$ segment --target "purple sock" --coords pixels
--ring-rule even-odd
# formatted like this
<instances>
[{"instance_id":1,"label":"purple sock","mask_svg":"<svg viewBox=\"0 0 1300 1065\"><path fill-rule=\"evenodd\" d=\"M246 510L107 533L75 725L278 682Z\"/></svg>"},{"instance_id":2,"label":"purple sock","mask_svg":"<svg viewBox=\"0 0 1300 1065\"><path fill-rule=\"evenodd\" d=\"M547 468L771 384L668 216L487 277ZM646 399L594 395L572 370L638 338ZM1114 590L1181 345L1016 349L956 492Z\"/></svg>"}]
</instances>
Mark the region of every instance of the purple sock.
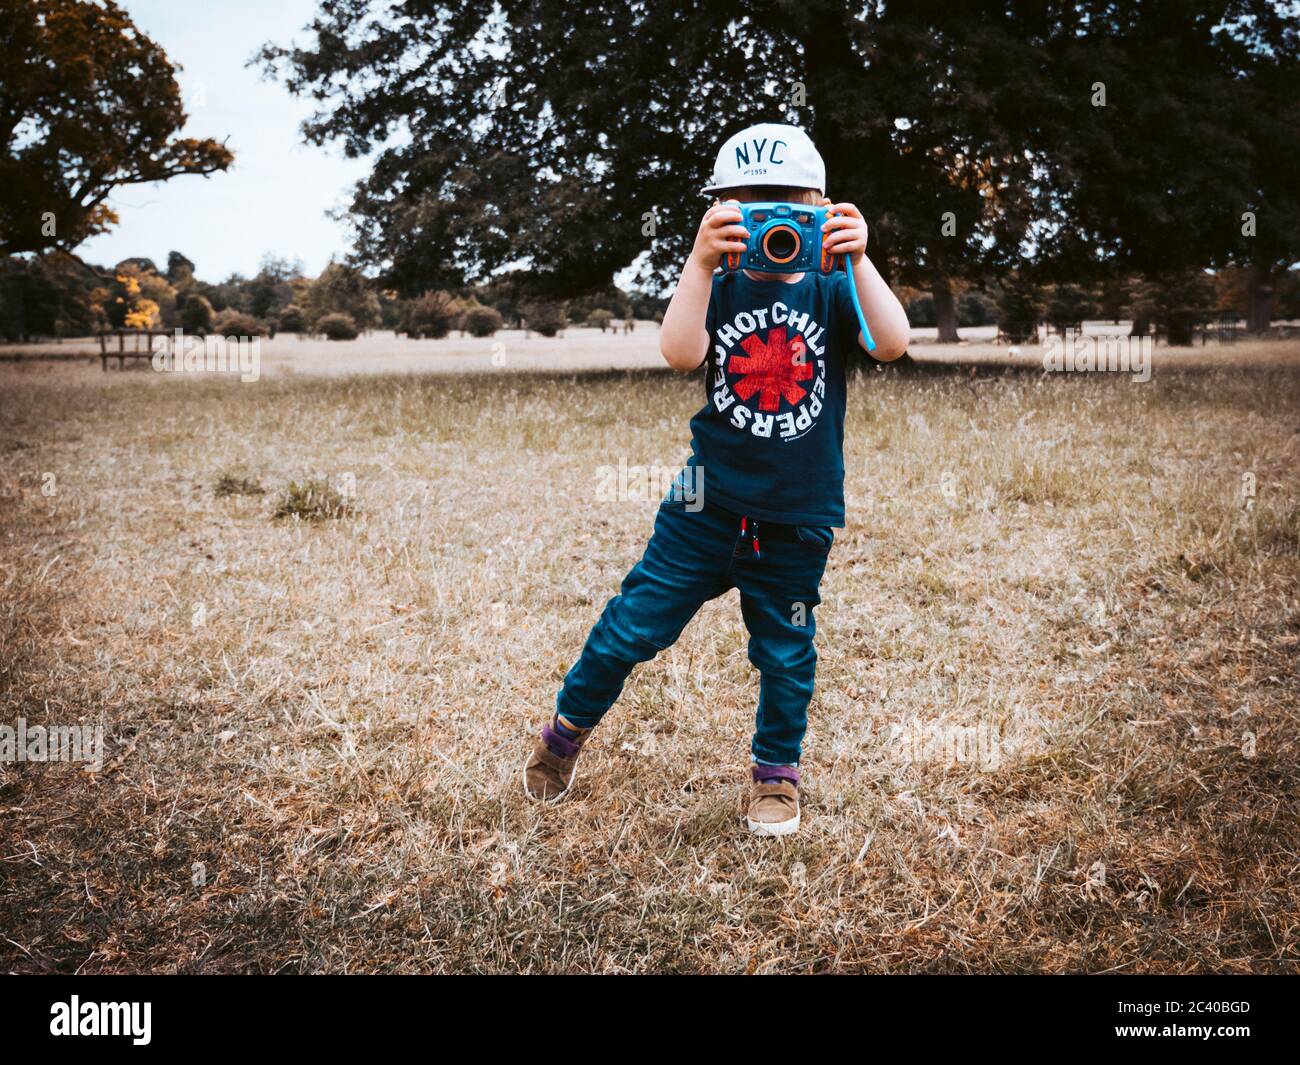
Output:
<instances>
[{"instance_id":1,"label":"purple sock","mask_svg":"<svg viewBox=\"0 0 1300 1065\"><path fill-rule=\"evenodd\" d=\"M769 765L755 761L752 766L752 775L755 783L768 783L773 781L786 780L798 785L800 777L796 763L777 765Z\"/></svg>"},{"instance_id":2,"label":"purple sock","mask_svg":"<svg viewBox=\"0 0 1300 1065\"><path fill-rule=\"evenodd\" d=\"M578 741L583 734L583 730L576 730L568 726L561 721L559 715L556 714L551 727L564 738L574 742Z\"/></svg>"}]
</instances>

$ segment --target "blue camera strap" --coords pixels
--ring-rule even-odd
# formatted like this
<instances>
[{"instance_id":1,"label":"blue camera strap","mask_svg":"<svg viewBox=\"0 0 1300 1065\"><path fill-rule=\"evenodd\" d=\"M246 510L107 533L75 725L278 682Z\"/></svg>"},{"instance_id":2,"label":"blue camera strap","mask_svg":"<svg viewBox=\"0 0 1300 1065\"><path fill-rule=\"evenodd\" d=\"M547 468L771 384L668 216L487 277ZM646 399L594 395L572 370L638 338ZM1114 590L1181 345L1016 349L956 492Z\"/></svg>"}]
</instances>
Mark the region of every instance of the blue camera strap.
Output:
<instances>
[{"instance_id":1,"label":"blue camera strap","mask_svg":"<svg viewBox=\"0 0 1300 1065\"><path fill-rule=\"evenodd\" d=\"M856 287L856 280L851 267L849 256L843 256L845 269L848 277L852 301L863 339L865 340L868 351L874 351L876 346L865 317Z\"/></svg>"}]
</instances>

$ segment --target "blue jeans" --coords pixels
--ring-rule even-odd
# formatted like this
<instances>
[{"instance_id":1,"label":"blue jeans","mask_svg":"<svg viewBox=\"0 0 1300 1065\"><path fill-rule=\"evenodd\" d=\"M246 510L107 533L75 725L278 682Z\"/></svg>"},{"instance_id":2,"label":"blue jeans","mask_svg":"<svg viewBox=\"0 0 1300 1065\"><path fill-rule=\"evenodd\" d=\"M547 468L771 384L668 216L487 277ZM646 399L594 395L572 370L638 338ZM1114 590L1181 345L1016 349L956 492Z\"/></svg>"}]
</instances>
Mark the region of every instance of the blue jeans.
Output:
<instances>
[{"instance_id":1,"label":"blue jeans","mask_svg":"<svg viewBox=\"0 0 1300 1065\"><path fill-rule=\"evenodd\" d=\"M734 587L739 590L743 620L749 633L748 656L761 675L752 752L755 759L768 764L798 763L816 667L813 609L820 601L818 589L834 537L830 526L777 526L758 522L759 551L754 550L753 522L734 515L711 505L695 510L671 494L659 507L652 536L641 559L624 579L619 594L609 601L557 696L557 711L568 721L581 728L593 727L617 699L632 668L672 645L701 605Z\"/></svg>"}]
</instances>

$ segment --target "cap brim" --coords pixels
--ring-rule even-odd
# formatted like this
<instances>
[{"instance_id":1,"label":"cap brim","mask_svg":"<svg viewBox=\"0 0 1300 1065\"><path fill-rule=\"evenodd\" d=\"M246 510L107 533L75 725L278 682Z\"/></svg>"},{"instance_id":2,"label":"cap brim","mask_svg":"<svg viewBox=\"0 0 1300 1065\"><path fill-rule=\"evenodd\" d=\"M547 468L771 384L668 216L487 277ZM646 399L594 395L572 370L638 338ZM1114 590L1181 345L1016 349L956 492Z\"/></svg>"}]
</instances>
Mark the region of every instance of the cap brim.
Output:
<instances>
[{"instance_id":1,"label":"cap brim","mask_svg":"<svg viewBox=\"0 0 1300 1065\"><path fill-rule=\"evenodd\" d=\"M764 187L760 184L755 184L751 186L743 186L732 184L724 184L720 185L712 185L704 187L699 191L703 195L718 192L726 189L742 187ZM813 186L781 186L785 187L807 188L811 191L815 191L824 196L826 191L821 188L817 188Z\"/></svg>"}]
</instances>

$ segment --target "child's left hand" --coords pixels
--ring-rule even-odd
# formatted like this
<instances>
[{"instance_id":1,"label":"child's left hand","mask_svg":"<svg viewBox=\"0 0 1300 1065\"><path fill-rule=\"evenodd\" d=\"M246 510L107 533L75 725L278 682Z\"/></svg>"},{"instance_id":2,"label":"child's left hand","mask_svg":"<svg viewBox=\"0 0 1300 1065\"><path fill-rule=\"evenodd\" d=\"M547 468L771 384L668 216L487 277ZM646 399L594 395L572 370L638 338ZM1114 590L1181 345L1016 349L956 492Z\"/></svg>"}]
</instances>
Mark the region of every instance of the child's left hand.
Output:
<instances>
[{"instance_id":1,"label":"child's left hand","mask_svg":"<svg viewBox=\"0 0 1300 1065\"><path fill-rule=\"evenodd\" d=\"M848 202L835 204L827 198L822 198L821 205L829 208L836 216L829 219L823 226L825 250L835 254L849 254L851 264L856 265L864 256L868 238L868 228L862 214L854 204Z\"/></svg>"}]
</instances>

